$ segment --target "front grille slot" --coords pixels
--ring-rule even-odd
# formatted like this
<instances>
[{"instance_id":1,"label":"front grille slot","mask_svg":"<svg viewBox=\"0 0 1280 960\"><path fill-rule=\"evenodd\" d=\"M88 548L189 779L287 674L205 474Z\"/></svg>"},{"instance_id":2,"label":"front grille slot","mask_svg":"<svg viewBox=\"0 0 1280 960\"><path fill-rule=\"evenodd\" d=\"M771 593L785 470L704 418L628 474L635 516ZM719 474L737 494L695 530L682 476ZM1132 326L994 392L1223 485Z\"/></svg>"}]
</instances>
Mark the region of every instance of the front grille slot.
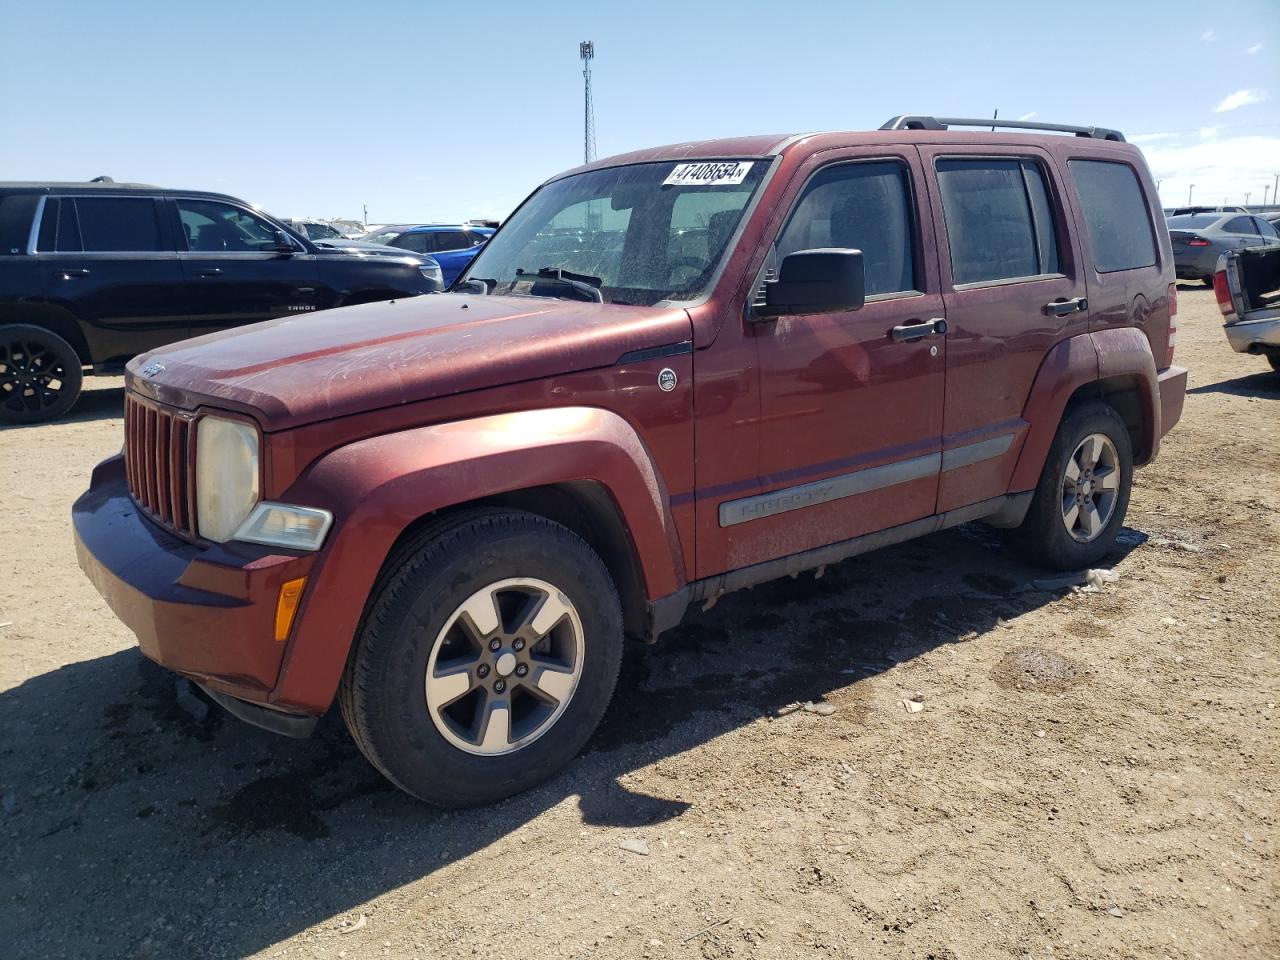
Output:
<instances>
[{"instance_id":1,"label":"front grille slot","mask_svg":"<svg viewBox=\"0 0 1280 960\"><path fill-rule=\"evenodd\" d=\"M187 539L196 540L194 488L194 451L192 447L194 420L190 415L147 401L133 394L127 394L125 404L125 467L129 491L136 504L152 519L174 533Z\"/></svg>"}]
</instances>

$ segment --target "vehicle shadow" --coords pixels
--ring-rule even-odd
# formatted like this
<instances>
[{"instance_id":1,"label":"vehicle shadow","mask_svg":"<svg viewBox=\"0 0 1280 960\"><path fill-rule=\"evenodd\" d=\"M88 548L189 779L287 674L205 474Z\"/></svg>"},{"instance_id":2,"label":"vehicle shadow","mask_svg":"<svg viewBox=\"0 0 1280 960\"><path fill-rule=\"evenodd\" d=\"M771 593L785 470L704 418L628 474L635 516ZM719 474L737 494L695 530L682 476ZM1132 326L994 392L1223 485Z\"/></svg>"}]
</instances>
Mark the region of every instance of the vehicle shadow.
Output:
<instances>
[{"instance_id":1,"label":"vehicle shadow","mask_svg":"<svg viewBox=\"0 0 1280 960\"><path fill-rule=\"evenodd\" d=\"M1280 397L1280 374L1267 367L1262 371L1223 381L1187 389L1188 394L1220 393L1244 397L1267 398Z\"/></svg>"},{"instance_id":2,"label":"vehicle shadow","mask_svg":"<svg viewBox=\"0 0 1280 960\"><path fill-rule=\"evenodd\" d=\"M708 612L696 610L654 647L629 649L611 710L584 755L547 784L497 805L460 811L432 809L396 791L367 765L332 714L309 741L288 740L238 723L131 649L53 670L0 694L0 826L8 842L0 846L0 890L9 956L246 956L313 926L335 936L342 916L384 892L422 880L508 836L551 809L582 824L632 828L679 818L690 806L678 781L658 796L627 789L619 778L745 725L787 713L803 701L828 699L837 711L819 721L854 741L867 716L865 679L947 644L973 642L1063 594L1031 585L1041 574L1011 558L994 532L975 524L850 560L817 577L807 574L728 596ZM1121 563L1146 535L1126 528L1110 563Z\"/></svg>"},{"instance_id":3,"label":"vehicle shadow","mask_svg":"<svg viewBox=\"0 0 1280 960\"><path fill-rule=\"evenodd\" d=\"M50 423L17 424L11 423L0 424L0 431L15 430L37 430L52 425L85 422L116 418L123 418L124 396L124 389L122 385L91 386L87 381L86 387L68 414Z\"/></svg>"}]
</instances>

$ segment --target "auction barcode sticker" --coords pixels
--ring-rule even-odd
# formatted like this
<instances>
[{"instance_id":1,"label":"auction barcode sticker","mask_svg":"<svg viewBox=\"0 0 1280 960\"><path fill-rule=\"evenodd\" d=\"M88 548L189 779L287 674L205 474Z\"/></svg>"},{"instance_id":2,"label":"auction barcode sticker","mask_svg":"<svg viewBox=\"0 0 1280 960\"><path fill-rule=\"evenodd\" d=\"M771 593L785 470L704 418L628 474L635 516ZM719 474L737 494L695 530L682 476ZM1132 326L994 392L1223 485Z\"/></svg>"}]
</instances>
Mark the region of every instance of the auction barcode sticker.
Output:
<instances>
[{"instance_id":1,"label":"auction barcode sticker","mask_svg":"<svg viewBox=\"0 0 1280 960\"><path fill-rule=\"evenodd\" d=\"M742 184L754 162L720 161L677 164L667 178L663 181L663 185L674 185L678 186L695 185L711 186Z\"/></svg>"}]
</instances>

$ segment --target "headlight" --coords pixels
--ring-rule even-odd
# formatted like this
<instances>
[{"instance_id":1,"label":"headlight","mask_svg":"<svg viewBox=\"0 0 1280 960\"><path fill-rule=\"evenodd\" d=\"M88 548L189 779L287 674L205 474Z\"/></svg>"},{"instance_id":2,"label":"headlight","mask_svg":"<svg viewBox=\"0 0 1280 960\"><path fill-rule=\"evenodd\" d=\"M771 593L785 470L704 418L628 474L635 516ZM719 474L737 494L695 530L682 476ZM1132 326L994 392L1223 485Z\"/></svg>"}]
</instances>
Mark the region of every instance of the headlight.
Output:
<instances>
[{"instance_id":1,"label":"headlight","mask_svg":"<svg viewBox=\"0 0 1280 960\"><path fill-rule=\"evenodd\" d=\"M250 425L213 416L203 416L197 424L196 482L198 527L200 536L219 543L231 539L252 511L259 498L259 441L257 431Z\"/></svg>"},{"instance_id":2,"label":"headlight","mask_svg":"<svg viewBox=\"0 0 1280 960\"><path fill-rule=\"evenodd\" d=\"M245 541L302 550L319 550L333 520L332 514L325 510L264 501L256 506L234 535L235 540Z\"/></svg>"},{"instance_id":3,"label":"headlight","mask_svg":"<svg viewBox=\"0 0 1280 960\"><path fill-rule=\"evenodd\" d=\"M437 291L443 290L444 286L442 269L436 261L422 264L419 268L423 277L432 282L435 286Z\"/></svg>"}]
</instances>

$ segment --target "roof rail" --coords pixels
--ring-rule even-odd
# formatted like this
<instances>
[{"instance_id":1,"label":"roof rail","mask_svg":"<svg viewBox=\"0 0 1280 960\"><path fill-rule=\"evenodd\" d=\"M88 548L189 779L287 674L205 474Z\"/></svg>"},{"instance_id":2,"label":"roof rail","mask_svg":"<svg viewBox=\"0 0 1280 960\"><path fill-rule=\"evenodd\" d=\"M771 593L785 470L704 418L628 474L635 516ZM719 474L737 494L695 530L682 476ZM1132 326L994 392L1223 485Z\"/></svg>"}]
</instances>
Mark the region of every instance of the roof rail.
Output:
<instances>
[{"instance_id":1,"label":"roof rail","mask_svg":"<svg viewBox=\"0 0 1280 960\"><path fill-rule=\"evenodd\" d=\"M1070 133L1082 137L1125 142L1123 134L1117 130L1107 128L1045 123L1032 121L973 118L959 118L903 115L892 118L881 126L879 130L946 130L951 126L985 127Z\"/></svg>"}]
</instances>

